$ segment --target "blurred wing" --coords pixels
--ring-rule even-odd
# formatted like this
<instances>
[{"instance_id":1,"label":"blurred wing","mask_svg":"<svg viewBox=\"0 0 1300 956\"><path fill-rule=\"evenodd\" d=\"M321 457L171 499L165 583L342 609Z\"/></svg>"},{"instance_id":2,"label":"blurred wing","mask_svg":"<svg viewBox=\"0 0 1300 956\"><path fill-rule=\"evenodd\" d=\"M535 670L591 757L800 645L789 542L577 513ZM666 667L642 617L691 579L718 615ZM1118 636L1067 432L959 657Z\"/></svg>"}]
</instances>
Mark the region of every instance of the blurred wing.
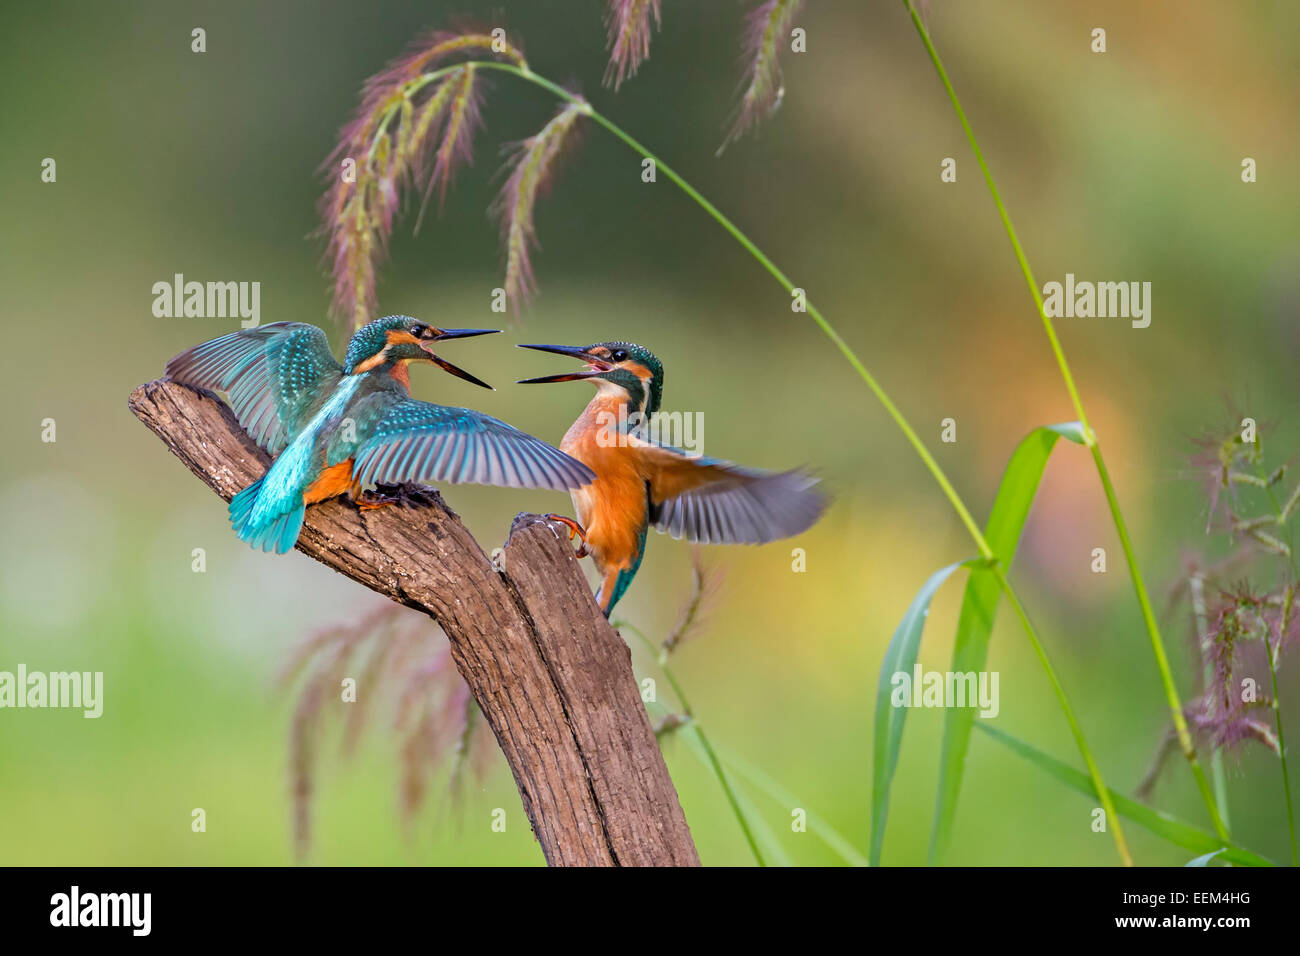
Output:
<instances>
[{"instance_id":1,"label":"blurred wing","mask_svg":"<svg viewBox=\"0 0 1300 956\"><path fill-rule=\"evenodd\" d=\"M809 529L821 515L828 501L815 487L818 480L800 469L779 473L741 467L719 459L688 456L687 452L631 434L627 435L649 484L650 519L658 531L701 543L760 544L795 535Z\"/></svg>"},{"instance_id":2,"label":"blurred wing","mask_svg":"<svg viewBox=\"0 0 1300 956\"><path fill-rule=\"evenodd\" d=\"M548 444L492 417L467 409L442 406L410 399L399 402L379 421L372 436L358 449L353 474L363 487L406 482L473 483L510 487L570 490L590 483L596 477L588 467Z\"/></svg>"},{"instance_id":3,"label":"blurred wing","mask_svg":"<svg viewBox=\"0 0 1300 956\"><path fill-rule=\"evenodd\" d=\"M167 377L178 382L227 393L238 422L259 445L276 455L305 421L314 402L333 391L343 371L332 355L324 331L310 324L282 322L231 333L192 348L174 357L166 366Z\"/></svg>"}]
</instances>

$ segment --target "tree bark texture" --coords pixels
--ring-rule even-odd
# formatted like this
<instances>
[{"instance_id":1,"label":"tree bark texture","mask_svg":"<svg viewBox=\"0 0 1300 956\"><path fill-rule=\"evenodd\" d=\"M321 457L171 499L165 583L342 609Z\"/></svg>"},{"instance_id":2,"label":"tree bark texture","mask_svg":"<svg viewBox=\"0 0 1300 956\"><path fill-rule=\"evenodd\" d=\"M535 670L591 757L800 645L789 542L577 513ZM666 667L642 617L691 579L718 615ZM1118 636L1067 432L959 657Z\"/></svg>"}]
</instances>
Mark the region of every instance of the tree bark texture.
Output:
<instances>
[{"instance_id":1,"label":"tree bark texture","mask_svg":"<svg viewBox=\"0 0 1300 956\"><path fill-rule=\"evenodd\" d=\"M521 514L514 519L504 551L504 571L499 571L436 491L406 486L405 503L364 512L343 498L308 507L297 550L399 604L428 613L448 635L454 662L492 728L513 773L526 812L549 865L699 865L697 852L634 678L629 648L599 611L565 534L538 515ZM242 430L227 406L211 394L161 379L138 387L129 398L129 408L192 472L226 500L263 474L271 460Z\"/></svg>"}]
</instances>

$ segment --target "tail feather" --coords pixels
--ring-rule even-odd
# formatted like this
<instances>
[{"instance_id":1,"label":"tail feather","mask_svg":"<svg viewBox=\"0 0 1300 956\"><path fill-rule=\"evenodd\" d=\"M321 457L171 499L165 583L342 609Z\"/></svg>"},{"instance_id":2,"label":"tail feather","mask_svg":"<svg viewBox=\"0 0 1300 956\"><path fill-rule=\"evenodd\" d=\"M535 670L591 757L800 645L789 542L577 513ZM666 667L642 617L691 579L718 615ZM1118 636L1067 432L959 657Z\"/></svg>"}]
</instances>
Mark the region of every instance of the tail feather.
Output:
<instances>
[{"instance_id":1,"label":"tail feather","mask_svg":"<svg viewBox=\"0 0 1300 956\"><path fill-rule=\"evenodd\" d=\"M627 591L636 575L644 553L643 549L628 566L618 570L610 569L604 573L601 584L596 593L596 601L606 618L610 618L614 607ZM644 536L642 537L642 548L644 545Z\"/></svg>"},{"instance_id":2,"label":"tail feather","mask_svg":"<svg viewBox=\"0 0 1300 956\"><path fill-rule=\"evenodd\" d=\"M306 507L300 506L294 510L278 517L267 532L261 546L263 551L273 551L278 554L283 554L293 549L302 527Z\"/></svg>"},{"instance_id":3,"label":"tail feather","mask_svg":"<svg viewBox=\"0 0 1300 956\"><path fill-rule=\"evenodd\" d=\"M230 504L229 511L231 523L238 537L253 548L282 554L291 550L296 542L302 527L306 507L300 504L296 508L267 520L253 521L254 508L263 483L261 478L234 496Z\"/></svg>"},{"instance_id":4,"label":"tail feather","mask_svg":"<svg viewBox=\"0 0 1300 956\"><path fill-rule=\"evenodd\" d=\"M243 537L243 529L247 522L262 485L264 479L259 479L232 497L229 507L229 514L232 525L241 538Z\"/></svg>"}]
</instances>

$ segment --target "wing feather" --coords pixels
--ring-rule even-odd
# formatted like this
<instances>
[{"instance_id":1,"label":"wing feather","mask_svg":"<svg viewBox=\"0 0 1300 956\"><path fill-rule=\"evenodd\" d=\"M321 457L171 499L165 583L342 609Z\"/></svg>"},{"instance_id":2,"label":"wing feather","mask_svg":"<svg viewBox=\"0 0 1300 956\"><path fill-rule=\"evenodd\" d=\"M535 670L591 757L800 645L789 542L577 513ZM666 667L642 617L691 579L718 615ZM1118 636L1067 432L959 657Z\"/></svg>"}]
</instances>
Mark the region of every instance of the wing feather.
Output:
<instances>
[{"instance_id":1,"label":"wing feather","mask_svg":"<svg viewBox=\"0 0 1300 956\"><path fill-rule=\"evenodd\" d=\"M364 486L409 482L477 483L501 486L569 490L591 483L595 474L585 465L544 442L494 418L472 410L437 405L413 400L398 401L377 424L373 435L358 448L354 472Z\"/></svg>"},{"instance_id":2,"label":"wing feather","mask_svg":"<svg viewBox=\"0 0 1300 956\"><path fill-rule=\"evenodd\" d=\"M332 392L343 372L330 351L324 331L306 323L281 322L235 332L201 344L175 356L166 366L167 377L177 382L226 393L239 423L256 443L274 455L281 451L317 402Z\"/></svg>"},{"instance_id":3,"label":"wing feather","mask_svg":"<svg viewBox=\"0 0 1300 956\"><path fill-rule=\"evenodd\" d=\"M630 432L626 437L648 482L652 521L659 532L701 543L758 544L796 535L810 528L822 514L828 501L817 487L818 479L801 469L777 473L741 467L719 459L698 457Z\"/></svg>"}]
</instances>

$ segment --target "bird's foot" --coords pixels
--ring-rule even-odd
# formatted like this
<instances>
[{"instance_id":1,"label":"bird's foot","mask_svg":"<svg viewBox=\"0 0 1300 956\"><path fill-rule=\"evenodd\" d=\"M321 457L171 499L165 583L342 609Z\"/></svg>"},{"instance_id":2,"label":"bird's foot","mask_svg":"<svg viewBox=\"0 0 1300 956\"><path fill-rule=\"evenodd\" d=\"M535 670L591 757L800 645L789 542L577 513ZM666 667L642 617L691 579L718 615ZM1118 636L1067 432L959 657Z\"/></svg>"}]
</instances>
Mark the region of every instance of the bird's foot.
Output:
<instances>
[{"instance_id":1,"label":"bird's foot","mask_svg":"<svg viewBox=\"0 0 1300 956\"><path fill-rule=\"evenodd\" d=\"M391 505L403 503L404 499L401 495L383 493L376 490L366 490L355 500L359 511L365 512L377 510Z\"/></svg>"},{"instance_id":2,"label":"bird's foot","mask_svg":"<svg viewBox=\"0 0 1300 956\"><path fill-rule=\"evenodd\" d=\"M396 493L404 503L418 507L422 506L427 507L437 505L445 506L436 490L417 483L405 482L395 487Z\"/></svg>"},{"instance_id":3,"label":"bird's foot","mask_svg":"<svg viewBox=\"0 0 1300 956\"><path fill-rule=\"evenodd\" d=\"M556 514L548 514L543 516L548 520L560 523L569 528L569 541L573 540L576 535L582 542L575 552L576 557L581 558L590 554L585 531L576 520Z\"/></svg>"},{"instance_id":4,"label":"bird's foot","mask_svg":"<svg viewBox=\"0 0 1300 956\"><path fill-rule=\"evenodd\" d=\"M437 491L419 484L405 482L398 484L381 484L361 492L352 491L348 494L360 511L371 511L396 504L401 504L413 507L424 507L441 506L445 508Z\"/></svg>"}]
</instances>

